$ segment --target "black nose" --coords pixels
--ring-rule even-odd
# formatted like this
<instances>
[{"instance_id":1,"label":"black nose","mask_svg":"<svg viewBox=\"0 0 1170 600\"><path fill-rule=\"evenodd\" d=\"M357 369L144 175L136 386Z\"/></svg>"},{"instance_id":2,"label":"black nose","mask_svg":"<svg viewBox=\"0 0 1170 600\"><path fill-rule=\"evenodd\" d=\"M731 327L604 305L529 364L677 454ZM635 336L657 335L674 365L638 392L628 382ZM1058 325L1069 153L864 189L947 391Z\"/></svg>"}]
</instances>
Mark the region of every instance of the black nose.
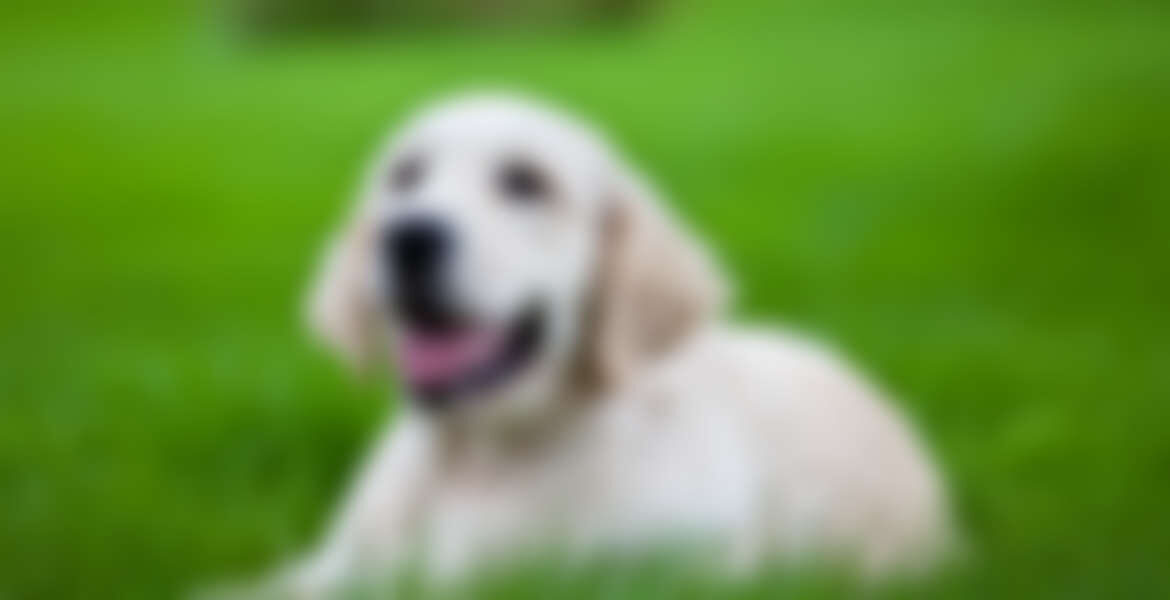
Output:
<instances>
[{"instance_id":1,"label":"black nose","mask_svg":"<svg viewBox=\"0 0 1170 600\"><path fill-rule=\"evenodd\" d=\"M450 236L443 224L433 219L425 218L417 218L396 224L386 232L383 242L383 258L391 269L395 280L405 287L433 284L450 247Z\"/></svg>"},{"instance_id":2,"label":"black nose","mask_svg":"<svg viewBox=\"0 0 1170 600\"><path fill-rule=\"evenodd\" d=\"M453 241L449 230L442 222L429 218L416 218L394 224L383 233L381 248L383 267L394 288L394 305L401 314L416 326L431 327L441 327L451 319L450 299L446 294L443 273L445 264L452 250Z\"/></svg>"}]
</instances>

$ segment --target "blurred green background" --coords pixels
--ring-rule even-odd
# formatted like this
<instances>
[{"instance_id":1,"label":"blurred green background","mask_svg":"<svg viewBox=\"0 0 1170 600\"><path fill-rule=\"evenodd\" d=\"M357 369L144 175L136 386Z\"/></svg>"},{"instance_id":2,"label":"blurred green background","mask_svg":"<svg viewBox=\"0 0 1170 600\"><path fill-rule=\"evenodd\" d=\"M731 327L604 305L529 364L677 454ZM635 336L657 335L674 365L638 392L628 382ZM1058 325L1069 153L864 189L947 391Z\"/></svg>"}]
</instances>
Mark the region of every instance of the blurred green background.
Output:
<instances>
[{"instance_id":1,"label":"blurred green background","mask_svg":"<svg viewBox=\"0 0 1170 600\"><path fill-rule=\"evenodd\" d=\"M1170 597L1170 63L1170 7L1161 2L797 1L776 3L570 2L540 15L514 2L485 18L445 9L322 17L308 8L255 19L277 3L167 7L131 1L103 5L11 2L0 8L0 519L0 598L166 598L210 579L253 572L313 540L364 445L392 409L384 381L355 382L306 338L298 318L298 299L323 238L339 217L364 160L389 125L429 97L482 84L525 88L579 110L606 127L646 168L719 251L740 284L740 315L788 320L823 333L898 393L947 469L973 547L971 566L938 596ZM534 584L507 586L510 597L549 597ZM636 585L605 593L635 595Z\"/></svg>"}]
</instances>

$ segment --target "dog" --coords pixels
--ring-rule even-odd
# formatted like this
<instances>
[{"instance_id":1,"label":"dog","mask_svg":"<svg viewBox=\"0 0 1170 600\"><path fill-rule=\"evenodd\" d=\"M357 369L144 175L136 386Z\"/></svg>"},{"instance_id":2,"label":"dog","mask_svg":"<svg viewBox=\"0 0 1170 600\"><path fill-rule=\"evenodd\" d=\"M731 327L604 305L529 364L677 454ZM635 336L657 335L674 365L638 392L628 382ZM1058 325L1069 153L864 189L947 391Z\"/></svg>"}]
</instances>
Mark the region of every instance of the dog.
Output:
<instances>
[{"instance_id":1,"label":"dog","mask_svg":"<svg viewBox=\"0 0 1170 600\"><path fill-rule=\"evenodd\" d=\"M931 562L951 538L948 504L939 476L911 428L872 385L829 350L793 332L733 325L727 317L729 287L711 254L658 198L653 188L590 125L536 100L500 94L461 96L426 109L391 139L369 168L360 198L328 249L308 302L311 325L326 343L359 369L388 358L396 367L407 399L373 451L320 548L288 570L284 581L307 596L319 595L358 574L389 572L409 557L420 557L428 572L454 576L526 548L554 545L587 554L645 548L683 538L703 544L712 560L733 569L749 569L773 560L796 562L815 557L847 561L872 574Z\"/></svg>"}]
</instances>

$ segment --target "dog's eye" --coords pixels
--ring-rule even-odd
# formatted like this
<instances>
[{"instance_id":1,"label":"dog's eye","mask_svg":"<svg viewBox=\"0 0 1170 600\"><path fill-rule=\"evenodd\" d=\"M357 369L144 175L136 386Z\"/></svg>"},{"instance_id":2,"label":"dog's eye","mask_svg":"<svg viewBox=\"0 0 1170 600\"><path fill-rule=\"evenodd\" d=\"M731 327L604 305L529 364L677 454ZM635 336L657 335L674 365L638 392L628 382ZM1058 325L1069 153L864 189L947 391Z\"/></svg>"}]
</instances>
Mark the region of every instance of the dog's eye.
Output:
<instances>
[{"instance_id":1,"label":"dog's eye","mask_svg":"<svg viewBox=\"0 0 1170 600\"><path fill-rule=\"evenodd\" d=\"M390 184L394 191L401 192L408 191L417 185L424 175L425 166L419 157L413 156L399 162L392 170L390 177Z\"/></svg>"},{"instance_id":2,"label":"dog's eye","mask_svg":"<svg viewBox=\"0 0 1170 600\"><path fill-rule=\"evenodd\" d=\"M514 162L504 165L499 174L499 185L505 196L509 199L521 202L528 202L544 200L549 196L550 186L545 176L533 165L521 162Z\"/></svg>"}]
</instances>

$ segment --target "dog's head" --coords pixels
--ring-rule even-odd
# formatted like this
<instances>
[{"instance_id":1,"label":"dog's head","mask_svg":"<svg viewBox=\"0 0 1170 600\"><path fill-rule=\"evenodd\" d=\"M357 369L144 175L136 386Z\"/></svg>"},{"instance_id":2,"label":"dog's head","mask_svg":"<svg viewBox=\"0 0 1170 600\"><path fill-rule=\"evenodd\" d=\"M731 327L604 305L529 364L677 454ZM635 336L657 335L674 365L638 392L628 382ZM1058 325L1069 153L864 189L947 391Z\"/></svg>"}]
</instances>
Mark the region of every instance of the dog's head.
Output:
<instances>
[{"instance_id":1,"label":"dog's head","mask_svg":"<svg viewBox=\"0 0 1170 600\"><path fill-rule=\"evenodd\" d=\"M357 205L330 249L310 299L311 323L324 339L359 366L388 351L417 402L434 413L490 414L510 418L538 413L581 386L610 386L670 348L714 314L721 302L724 287L704 252L656 200L647 186L586 126L542 105L513 98L487 96L455 100L428 110L412 121L373 163Z\"/></svg>"}]
</instances>

